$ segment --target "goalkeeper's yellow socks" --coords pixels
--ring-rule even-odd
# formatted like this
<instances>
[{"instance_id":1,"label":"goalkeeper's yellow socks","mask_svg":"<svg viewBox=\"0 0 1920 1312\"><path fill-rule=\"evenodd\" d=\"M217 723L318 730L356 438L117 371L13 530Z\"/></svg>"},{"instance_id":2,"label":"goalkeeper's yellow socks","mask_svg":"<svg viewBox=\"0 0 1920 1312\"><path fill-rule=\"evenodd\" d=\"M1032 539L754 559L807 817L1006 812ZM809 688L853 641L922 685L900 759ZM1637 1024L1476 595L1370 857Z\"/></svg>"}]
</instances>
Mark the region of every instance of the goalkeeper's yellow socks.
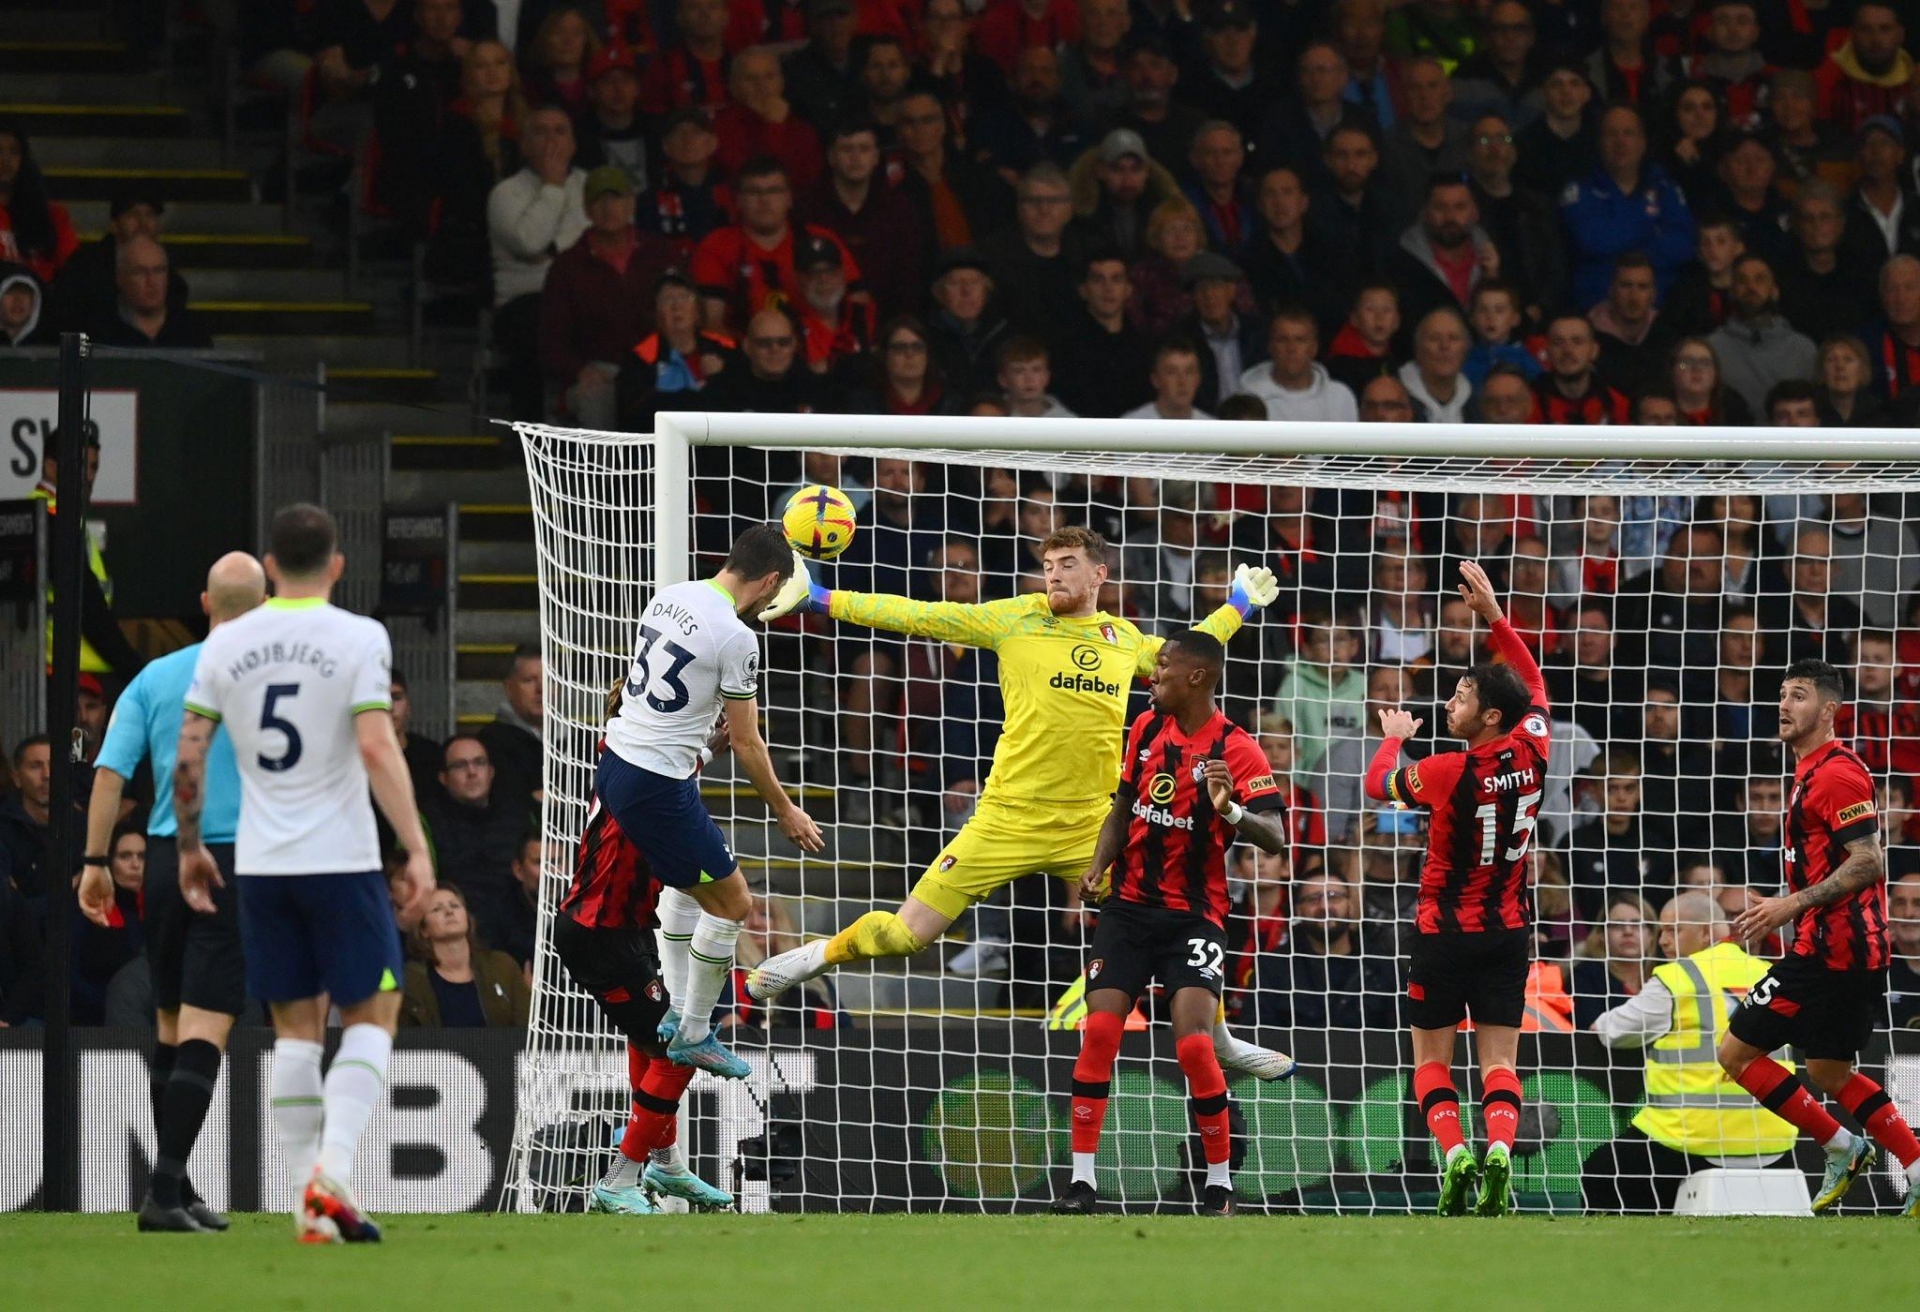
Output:
<instances>
[{"instance_id":1,"label":"goalkeeper's yellow socks","mask_svg":"<svg viewBox=\"0 0 1920 1312\"><path fill-rule=\"evenodd\" d=\"M857 961L891 957L911 957L923 951L927 945L913 934L896 913L875 911L864 915L832 937L825 950L825 959L831 965L837 966Z\"/></svg>"}]
</instances>

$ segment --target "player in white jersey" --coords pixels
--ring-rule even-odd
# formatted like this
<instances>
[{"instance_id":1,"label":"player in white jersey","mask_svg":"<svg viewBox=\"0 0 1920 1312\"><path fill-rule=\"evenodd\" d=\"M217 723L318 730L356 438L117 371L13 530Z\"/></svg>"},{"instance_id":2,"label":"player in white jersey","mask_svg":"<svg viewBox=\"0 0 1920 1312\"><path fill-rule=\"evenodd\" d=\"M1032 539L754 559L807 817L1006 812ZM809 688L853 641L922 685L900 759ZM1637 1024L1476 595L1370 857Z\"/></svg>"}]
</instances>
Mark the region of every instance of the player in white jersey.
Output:
<instances>
[{"instance_id":1,"label":"player in white jersey","mask_svg":"<svg viewBox=\"0 0 1920 1312\"><path fill-rule=\"evenodd\" d=\"M241 810L234 861L250 994L269 1005L276 1034L270 1089L276 1135L296 1193L296 1217L303 1242L374 1241L381 1236L350 1190L354 1152L371 1114L385 1099L385 1076L399 1009L401 961L368 789L405 849L409 903L417 903L432 890L434 875L406 764L393 730L390 712L390 641L382 624L332 607L328 599L343 567L333 518L317 506L297 504L275 514L265 566L277 595L259 608L218 627L202 647L185 704L174 782L182 895L197 911L212 912L209 885L221 879L201 833L207 751L215 726L223 723L234 748L241 780ZM344 1029L333 1063L321 1078L328 999L341 1011Z\"/></svg>"},{"instance_id":2,"label":"player in white jersey","mask_svg":"<svg viewBox=\"0 0 1920 1312\"><path fill-rule=\"evenodd\" d=\"M780 786L758 724L759 640L741 619L774 598L793 573L793 553L780 528L761 524L740 535L717 577L670 586L656 593L645 608L620 711L609 725L596 776L596 794L663 884L657 912L661 930L661 968L673 1005L658 1029L670 1060L732 1078L745 1078L749 1067L713 1037L709 1020L732 966L735 943L750 906L749 889L735 859L700 798L696 773L702 747L723 714L736 758L786 836L807 852L824 850L819 829Z\"/></svg>"}]
</instances>

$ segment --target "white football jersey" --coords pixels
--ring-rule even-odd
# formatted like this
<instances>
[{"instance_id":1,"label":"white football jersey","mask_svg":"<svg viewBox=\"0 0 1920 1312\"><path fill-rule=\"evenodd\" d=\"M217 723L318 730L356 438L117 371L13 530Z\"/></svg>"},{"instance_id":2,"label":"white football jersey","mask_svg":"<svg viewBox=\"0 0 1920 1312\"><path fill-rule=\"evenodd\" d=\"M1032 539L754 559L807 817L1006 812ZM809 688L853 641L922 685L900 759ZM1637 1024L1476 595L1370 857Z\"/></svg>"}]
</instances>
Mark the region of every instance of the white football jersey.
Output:
<instances>
[{"instance_id":1,"label":"white football jersey","mask_svg":"<svg viewBox=\"0 0 1920 1312\"><path fill-rule=\"evenodd\" d=\"M625 687L621 711L607 729L607 746L631 765L671 778L682 779L694 775L700 752L717 719L723 699L747 699L757 696L759 655L757 638L736 613L734 600L714 581L706 580L675 584L657 593L643 612L634 660Z\"/></svg>"},{"instance_id":2,"label":"white football jersey","mask_svg":"<svg viewBox=\"0 0 1920 1312\"><path fill-rule=\"evenodd\" d=\"M214 629L201 650L185 708L222 721L233 744L241 778L242 805L235 852L235 869L241 875L291 875L377 871L381 862L368 777L359 750L355 720L361 712L390 709L391 647L385 626L317 599L275 599Z\"/></svg>"}]
</instances>

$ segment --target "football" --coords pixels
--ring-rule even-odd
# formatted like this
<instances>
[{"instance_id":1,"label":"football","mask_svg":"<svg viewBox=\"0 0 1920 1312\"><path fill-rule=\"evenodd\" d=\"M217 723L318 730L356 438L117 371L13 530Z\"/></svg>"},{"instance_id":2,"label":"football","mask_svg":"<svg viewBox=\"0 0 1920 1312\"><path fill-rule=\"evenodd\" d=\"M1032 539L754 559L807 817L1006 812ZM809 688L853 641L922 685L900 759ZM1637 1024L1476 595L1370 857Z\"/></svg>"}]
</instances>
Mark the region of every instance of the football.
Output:
<instances>
[{"instance_id":1,"label":"football","mask_svg":"<svg viewBox=\"0 0 1920 1312\"><path fill-rule=\"evenodd\" d=\"M783 528L790 543L805 556L818 560L830 560L842 554L852 542L855 531L855 510L850 500L837 488L817 484L804 486L790 498L783 512Z\"/></svg>"}]
</instances>

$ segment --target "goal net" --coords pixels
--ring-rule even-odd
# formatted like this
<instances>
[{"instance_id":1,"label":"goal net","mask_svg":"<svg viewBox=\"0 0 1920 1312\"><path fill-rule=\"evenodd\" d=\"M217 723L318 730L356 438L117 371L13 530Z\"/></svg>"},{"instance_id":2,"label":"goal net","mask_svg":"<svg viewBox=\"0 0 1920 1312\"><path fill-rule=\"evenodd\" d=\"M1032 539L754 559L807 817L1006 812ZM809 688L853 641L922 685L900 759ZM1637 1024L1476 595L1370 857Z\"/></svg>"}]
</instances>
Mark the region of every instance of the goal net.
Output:
<instances>
[{"instance_id":1,"label":"goal net","mask_svg":"<svg viewBox=\"0 0 1920 1312\"><path fill-rule=\"evenodd\" d=\"M1803 655L1845 666L1854 687L1841 732L1877 772L1894 877L1920 871L1906 828L1920 748L1916 440L1905 433L1260 424L670 414L649 434L594 433L520 423L534 501L547 690L546 881L507 1206L576 1210L607 1163L627 1108L625 1049L552 955L550 928L586 814L607 690L627 673L643 601L657 586L713 572L736 533L778 515L794 488L826 482L852 497L860 531L845 557L815 569L828 586L968 604L1038 589L1040 540L1063 524L1093 527L1111 543L1103 608L1161 636L1192 625L1224 602L1238 562L1274 569L1281 597L1229 642L1222 706L1257 738L1290 801L1288 853L1234 848L1225 1001L1238 1034L1298 1057L1297 1077L1269 1085L1232 1072L1237 1190L1244 1206L1361 1212L1431 1208L1436 1155L1410 1091L1405 969L1425 815L1372 803L1361 788L1383 706L1404 705L1425 722L1409 755L1446 748L1444 703L1488 636L1455 593L1461 560L1479 560L1547 673L1554 746L1531 852L1539 959L1529 984L1516 1186L1525 1209L1671 1207L1679 1181L1645 1141L1682 1135L1696 1158L1791 1160L1740 1100L1647 1098L1650 1029L1628 1004L1683 947L1710 944L1748 900L1781 887L1781 813L1792 769L1776 741L1778 672ZM694 1166L755 1210L1032 1209L1063 1181L1085 941L1060 883L1037 873L979 904L922 957L840 970L765 1007L730 987L717 1022L753 1076L693 1083L682 1122ZM899 902L976 808L1004 718L993 653L806 616L764 627L763 728L784 785L827 833L827 851L807 857L785 841L729 756L705 770L700 790L757 892L737 960L744 966ZM1148 996L1128 1028L1099 1157L1101 1197L1139 1211L1192 1206L1204 1171L1161 997ZM1920 1034L1899 1029L1920 1002L1896 997L1865 1059L1911 1118L1920 1111ZM1894 886L1895 933L1920 957L1920 877ZM1455 1061L1471 1140L1482 1138L1470 1031ZM1905 1184L1891 1172L1873 1187L1891 1201Z\"/></svg>"}]
</instances>

